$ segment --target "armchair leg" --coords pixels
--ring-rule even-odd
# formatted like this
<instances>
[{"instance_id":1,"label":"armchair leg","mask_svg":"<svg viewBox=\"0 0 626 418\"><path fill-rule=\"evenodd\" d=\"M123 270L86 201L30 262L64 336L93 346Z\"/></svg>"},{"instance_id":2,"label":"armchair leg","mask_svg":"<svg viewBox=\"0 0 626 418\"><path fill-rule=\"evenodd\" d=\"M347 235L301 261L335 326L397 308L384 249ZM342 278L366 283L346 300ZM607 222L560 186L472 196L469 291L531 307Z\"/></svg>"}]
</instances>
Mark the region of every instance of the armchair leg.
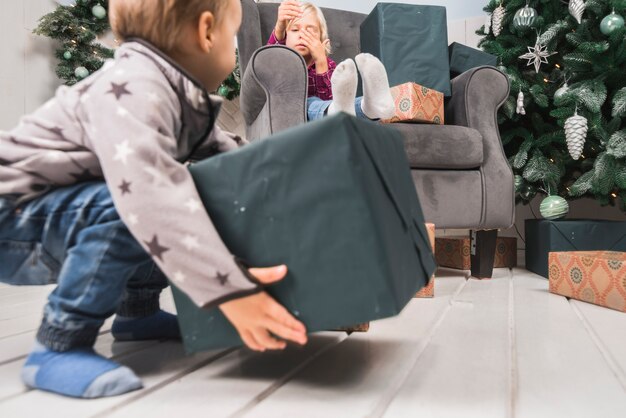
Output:
<instances>
[{"instance_id":1,"label":"armchair leg","mask_svg":"<svg viewBox=\"0 0 626 418\"><path fill-rule=\"evenodd\" d=\"M498 230L488 230L486 231L471 231L470 247L471 259L471 275L476 278L483 279L492 278L495 255Z\"/></svg>"}]
</instances>

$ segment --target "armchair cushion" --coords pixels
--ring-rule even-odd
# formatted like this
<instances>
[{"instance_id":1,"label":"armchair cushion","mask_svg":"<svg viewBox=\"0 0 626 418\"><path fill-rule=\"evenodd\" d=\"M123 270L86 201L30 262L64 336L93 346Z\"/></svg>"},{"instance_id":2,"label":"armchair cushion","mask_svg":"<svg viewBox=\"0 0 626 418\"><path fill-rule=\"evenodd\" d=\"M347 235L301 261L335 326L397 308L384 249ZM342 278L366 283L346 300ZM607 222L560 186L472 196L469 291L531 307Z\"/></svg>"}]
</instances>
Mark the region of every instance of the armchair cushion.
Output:
<instances>
[{"instance_id":1,"label":"armchair cushion","mask_svg":"<svg viewBox=\"0 0 626 418\"><path fill-rule=\"evenodd\" d=\"M472 169L480 167L484 163L483 144L483 137L477 130L465 127L418 124L399 123L390 125L399 130L403 136L405 148L411 168L420 169L426 169L430 168L459 170L464 169Z\"/></svg>"}]
</instances>

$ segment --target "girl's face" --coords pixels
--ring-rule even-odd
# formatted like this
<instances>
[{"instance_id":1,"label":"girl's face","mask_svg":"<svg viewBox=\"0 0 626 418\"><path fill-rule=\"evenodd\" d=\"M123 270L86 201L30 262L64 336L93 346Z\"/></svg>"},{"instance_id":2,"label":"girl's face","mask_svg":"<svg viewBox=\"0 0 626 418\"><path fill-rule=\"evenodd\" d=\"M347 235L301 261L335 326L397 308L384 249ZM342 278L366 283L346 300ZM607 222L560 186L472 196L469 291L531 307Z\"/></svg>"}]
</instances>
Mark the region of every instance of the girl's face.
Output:
<instances>
[{"instance_id":1,"label":"girl's face","mask_svg":"<svg viewBox=\"0 0 626 418\"><path fill-rule=\"evenodd\" d=\"M316 15L312 10L308 10L302 17L291 22L287 30L286 42L286 46L296 50L299 53L305 58L310 57L311 53L307 47L303 45L300 37L302 30L306 29L317 39L321 39L321 31L319 22Z\"/></svg>"}]
</instances>

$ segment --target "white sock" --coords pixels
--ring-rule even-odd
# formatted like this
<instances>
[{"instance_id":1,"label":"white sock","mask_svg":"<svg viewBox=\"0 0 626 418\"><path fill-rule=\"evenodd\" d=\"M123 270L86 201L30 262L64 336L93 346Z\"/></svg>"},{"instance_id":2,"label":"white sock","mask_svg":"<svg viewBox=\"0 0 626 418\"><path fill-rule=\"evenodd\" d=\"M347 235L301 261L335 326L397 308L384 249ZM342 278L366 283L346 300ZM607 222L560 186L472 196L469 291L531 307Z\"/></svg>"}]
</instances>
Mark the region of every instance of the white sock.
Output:
<instances>
[{"instance_id":1,"label":"white sock","mask_svg":"<svg viewBox=\"0 0 626 418\"><path fill-rule=\"evenodd\" d=\"M358 80L358 76L356 66L352 59L347 59L339 64L334 71L331 78L333 98L333 102L328 109L328 115L332 115L337 113L342 112L355 116L355 102Z\"/></svg>"},{"instance_id":2,"label":"white sock","mask_svg":"<svg viewBox=\"0 0 626 418\"><path fill-rule=\"evenodd\" d=\"M361 53L355 57L363 83L363 94L362 109L365 115L371 119L388 119L395 115L395 105L393 97L391 94L387 73L382 62L372 55L365 53Z\"/></svg>"}]
</instances>

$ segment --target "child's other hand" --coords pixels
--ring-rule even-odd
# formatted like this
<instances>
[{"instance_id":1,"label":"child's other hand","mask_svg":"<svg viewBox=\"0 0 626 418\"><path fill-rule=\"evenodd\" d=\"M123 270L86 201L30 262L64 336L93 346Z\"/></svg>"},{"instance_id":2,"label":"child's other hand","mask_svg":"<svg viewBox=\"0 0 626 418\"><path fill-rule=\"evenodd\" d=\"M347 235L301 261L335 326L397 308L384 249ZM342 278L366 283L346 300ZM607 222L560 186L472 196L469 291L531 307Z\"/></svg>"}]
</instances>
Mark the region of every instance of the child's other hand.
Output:
<instances>
[{"instance_id":1,"label":"child's other hand","mask_svg":"<svg viewBox=\"0 0 626 418\"><path fill-rule=\"evenodd\" d=\"M275 28L275 35L277 39L282 41L286 36L286 31L287 25L290 20L296 19L302 16L302 7L299 1L293 0L285 0L280 4L278 11L278 15L277 22Z\"/></svg>"},{"instance_id":2,"label":"child's other hand","mask_svg":"<svg viewBox=\"0 0 626 418\"><path fill-rule=\"evenodd\" d=\"M282 349L286 348L286 342L278 340L270 335L270 332L279 337L303 345L307 343L306 329L304 325L293 317L286 309L265 292L223 303L219 306L226 317L233 325L246 345L252 350L259 351ZM287 273L287 267L283 265L270 268L253 268L248 271L263 284L269 284L277 282L283 279Z\"/></svg>"}]
</instances>

